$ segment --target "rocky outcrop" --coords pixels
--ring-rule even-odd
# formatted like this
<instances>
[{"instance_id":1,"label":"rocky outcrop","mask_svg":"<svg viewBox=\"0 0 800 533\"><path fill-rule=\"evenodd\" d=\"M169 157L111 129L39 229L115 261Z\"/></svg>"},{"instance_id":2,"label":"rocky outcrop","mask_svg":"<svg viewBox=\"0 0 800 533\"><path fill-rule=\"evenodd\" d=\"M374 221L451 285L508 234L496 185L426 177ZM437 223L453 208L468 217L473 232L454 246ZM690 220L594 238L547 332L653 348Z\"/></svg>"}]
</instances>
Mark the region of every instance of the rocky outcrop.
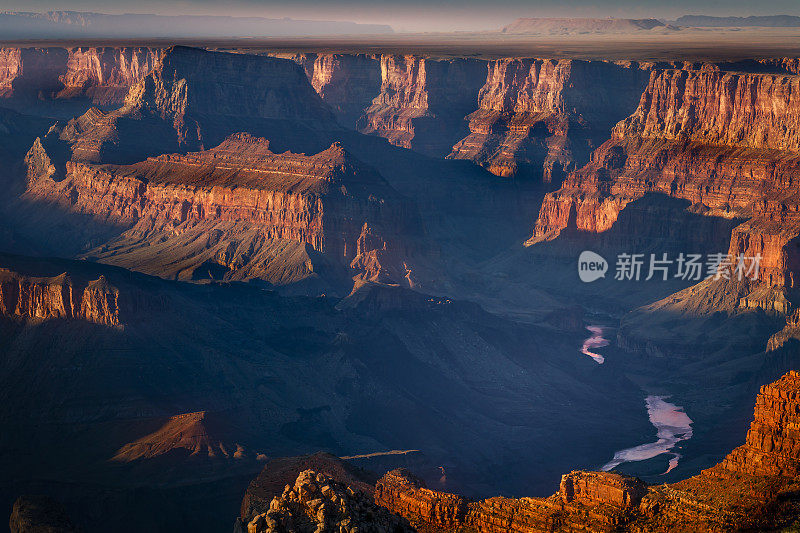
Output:
<instances>
[{"instance_id":1,"label":"rocky outcrop","mask_svg":"<svg viewBox=\"0 0 800 533\"><path fill-rule=\"evenodd\" d=\"M568 172L588 162L589 153L607 139L613 125L634 110L647 81L648 73L638 63L618 64L601 61L524 59L500 59L490 63L486 81L479 94L479 109L468 116L471 134L454 145L450 158L473 160L499 176L529 176L558 184Z\"/></svg>"},{"instance_id":2,"label":"rocky outcrop","mask_svg":"<svg viewBox=\"0 0 800 533\"><path fill-rule=\"evenodd\" d=\"M773 383L762 386L755 405L754 418L746 437L746 443L729 454L721 464L722 468L731 472L763 476L778 476L792 478L800 475L800 403L800 373L791 371Z\"/></svg>"},{"instance_id":3,"label":"rocky outcrop","mask_svg":"<svg viewBox=\"0 0 800 533\"><path fill-rule=\"evenodd\" d=\"M744 445L734 450L718 465L692 478L669 485L648 486L638 479L611 472L593 472L575 471L563 476L558 493L548 498L492 498L478 502L426 489L421 481L406 471L400 470L389 472L376 485L375 502L409 519L412 524L427 531L473 530L488 533L513 531L523 533L555 531L635 531L639 532L771 530L792 522L798 501L796 477L800 471L800 447L797 430L800 407L800 373L792 371L774 383L763 386L756 400L755 415Z\"/></svg>"},{"instance_id":4,"label":"rocky outcrop","mask_svg":"<svg viewBox=\"0 0 800 533\"><path fill-rule=\"evenodd\" d=\"M55 319L66 319L81 320L109 326L120 325L119 300L119 291L114 287L110 286L104 277L91 281L84 287L77 286L66 273L53 278L41 278L25 276L6 269L0 269L0 316L18 318L42 320Z\"/></svg>"},{"instance_id":5,"label":"rocky outcrop","mask_svg":"<svg viewBox=\"0 0 800 533\"><path fill-rule=\"evenodd\" d=\"M72 161L66 163L66 178L58 182L49 177L50 167L39 143L31 149L29 174L41 169L46 171L33 181L25 197L34 201L55 203L74 213L91 215L96 220L132 228L120 241L93 252L93 258L166 276L193 276L188 257L169 257L168 262L182 264L179 271L164 270L165 265L149 263L147 253L154 239L163 244L162 236L174 246L174 239L200 231L208 245L197 252L195 267L214 264L226 279L231 275L244 279L263 276L271 257L261 254L267 243L279 240L301 243L347 269L351 266L374 280L385 277L404 279L406 268L395 264L407 254L401 236L415 227L413 217L400 196L372 169L360 163L337 143L316 155L271 152L269 141L243 133L231 136L220 145L209 150L181 155L162 155L128 166L98 166ZM138 261L129 265L125 257Z\"/></svg>"},{"instance_id":6,"label":"rocky outcrop","mask_svg":"<svg viewBox=\"0 0 800 533\"><path fill-rule=\"evenodd\" d=\"M296 54L289 57L302 67L313 87L325 103L330 106L340 123L349 128L355 128L358 120L381 90L381 62L379 56L367 54L309 54Z\"/></svg>"},{"instance_id":7,"label":"rocky outcrop","mask_svg":"<svg viewBox=\"0 0 800 533\"><path fill-rule=\"evenodd\" d=\"M354 490L324 474L307 470L300 473L293 485L287 485L281 496L273 498L268 511L255 517L247 526L247 533L283 532L312 533L323 531L382 533L410 533L414 531L405 519L395 515L376 505L367 494Z\"/></svg>"},{"instance_id":8,"label":"rocky outcrop","mask_svg":"<svg viewBox=\"0 0 800 533\"><path fill-rule=\"evenodd\" d=\"M436 156L443 156L447 154L455 141L462 137L464 127L463 118L474 109L478 91L485 80L486 62L468 59L436 60L418 56L383 55L380 60L381 82L380 93L358 121L358 128L361 132L385 137L392 144Z\"/></svg>"},{"instance_id":9,"label":"rocky outcrop","mask_svg":"<svg viewBox=\"0 0 800 533\"><path fill-rule=\"evenodd\" d=\"M404 517L420 530L445 531L475 530L487 533L513 531L523 533L553 531L611 531L628 521L625 513L635 509L647 491L645 484L637 479L606 472L573 472L563 476L559 493L549 498L525 498L517 499L497 497L479 501L472 501L454 494L443 493L427 489L421 481L405 470L400 469L387 473L376 485L375 502Z\"/></svg>"},{"instance_id":10,"label":"rocky outcrop","mask_svg":"<svg viewBox=\"0 0 800 533\"><path fill-rule=\"evenodd\" d=\"M800 166L800 141L795 134L800 128L800 77L786 75L734 73L702 68L698 70L675 70L655 71L635 113L615 127L611 139L595 151L589 164L569 176L560 190L545 196L530 244L551 239L570 224L584 232L600 233L609 230L627 205L647 194L656 193L689 201L693 213L725 219L750 219L733 231L728 252L733 255L762 256L760 279L772 287L794 287L800 270L800 258L796 241L800 231L800 203L797 199L795 177ZM649 229L640 226L639 233L646 234Z\"/></svg>"},{"instance_id":11,"label":"rocky outcrop","mask_svg":"<svg viewBox=\"0 0 800 533\"><path fill-rule=\"evenodd\" d=\"M312 470L323 475L356 491L372 495L377 477L368 471L355 467L347 461L322 451L311 455L295 457L274 458L267 462L261 472L249 485L242 500L241 511L239 519L242 524L249 524L257 515L267 513L274 498L280 498L286 486L291 486L303 471Z\"/></svg>"},{"instance_id":12,"label":"rocky outcrop","mask_svg":"<svg viewBox=\"0 0 800 533\"><path fill-rule=\"evenodd\" d=\"M144 47L80 47L76 48L6 48L0 49L0 98L14 98L48 100L66 100L76 98L89 99L94 105L113 107L121 105L130 87L144 78L153 67L160 52L156 49Z\"/></svg>"},{"instance_id":13,"label":"rocky outcrop","mask_svg":"<svg viewBox=\"0 0 800 533\"><path fill-rule=\"evenodd\" d=\"M46 496L38 496L26 495L18 498L14 503L9 521L9 527L10 533L72 533L78 530L70 520L63 505Z\"/></svg>"}]
</instances>

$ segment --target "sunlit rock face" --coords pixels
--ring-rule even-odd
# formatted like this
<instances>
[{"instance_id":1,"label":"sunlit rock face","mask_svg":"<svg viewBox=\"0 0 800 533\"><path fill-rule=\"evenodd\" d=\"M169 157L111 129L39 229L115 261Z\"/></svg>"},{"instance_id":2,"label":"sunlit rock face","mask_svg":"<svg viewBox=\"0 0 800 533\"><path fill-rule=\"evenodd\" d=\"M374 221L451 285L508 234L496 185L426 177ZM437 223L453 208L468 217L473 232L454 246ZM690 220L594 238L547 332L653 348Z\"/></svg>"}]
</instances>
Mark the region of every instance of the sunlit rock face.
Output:
<instances>
[{"instance_id":1,"label":"sunlit rock face","mask_svg":"<svg viewBox=\"0 0 800 533\"><path fill-rule=\"evenodd\" d=\"M137 83L150 73L160 54L160 50L149 47L78 47L74 48L0 48L0 98L15 98L45 100L86 99L99 106L112 107L121 105L130 87Z\"/></svg>"},{"instance_id":2,"label":"sunlit rock face","mask_svg":"<svg viewBox=\"0 0 800 533\"><path fill-rule=\"evenodd\" d=\"M406 470L388 472L376 485L375 502L408 519L412 524L427 531L451 531L463 528L491 533L509 531L533 533L552 531L621 531L660 532L689 530L714 532L770 529L792 522L796 503L796 477L800 471L800 450L797 439L798 413L800 409L800 374L792 371L773 383L763 386L757 397L754 417L744 445L734 450L719 464L689 479L676 483L649 487L638 479L611 472L574 471L563 476L558 492L549 498L492 498L476 502L454 495L426 489L420 480Z\"/></svg>"},{"instance_id":3,"label":"sunlit rock face","mask_svg":"<svg viewBox=\"0 0 800 533\"><path fill-rule=\"evenodd\" d=\"M120 324L119 291L108 283L104 277L80 285L74 281L65 273L57 277L41 278L27 276L5 269L0 269L0 316L14 318L44 320L53 319L82 320L98 324L112 326Z\"/></svg>"},{"instance_id":4,"label":"sunlit rock face","mask_svg":"<svg viewBox=\"0 0 800 533\"><path fill-rule=\"evenodd\" d=\"M349 128L355 128L358 120L381 90L381 59L379 55L365 54L341 54L309 53L293 55L289 57L302 66L311 84L325 103L329 105L342 125Z\"/></svg>"},{"instance_id":5,"label":"sunlit rock face","mask_svg":"<svg viewBox=\"0 0 800 533\"><path fill-rule=\"evenodd\" d=\"M97 221L131 229L118 240L89 253L95 259L163 276L196 277L196 269L210 268L225 279L261 279L284 284L314 275L314 253L322 254L346 273L351 267L366 279L403 279L408 270L397 265L415 245L407 241L418 229L413 215L401 196L392 189L375 170L359 162L338 143L315 155L271 152L269 141L243 133L231 136L218 146L207 151L157 156L129 166L98 166L80 162L67 162L65 179L56 182L41 144L34 145L28 158L30 180L26 198L37 203L53 203L73 213L89 215ZM277 251L282 246L296 251ZM184 238L183 247L174 244Z\"/></svg>"},{"instance_id":6,"label":"sunlit rock face","mask_svg":"<svg viewBox=\"0 0 800 533\"><path fill-rule=\"evenodd\" d=\"M462 137L465 128L464 117L475 108L478 91L486 78L486 62L470 59L436 60L424 57L408 55L385 55L380 58L381 80L380 92L356 124L361 132L385 137L392 144L436 156L446 156L455 141Z\"/></svg>"},{"instance_id":7,"label":"sunlit rock face","mask_svg":"<svg viewBox=\"0 0 800 533\"><path fill-rule=\"evenodd\" d=\"M470 134L455 144L449 158L473 160L498 176L524 176L559 183L568 172L586 163L592 150L607 139L613 125L634 110L648 79L649 71L637 63L618 64L602 61L526 59L500 59L489 63L487 78L478 96L479 109L468 115Z\"/></svg>"},{"instance_id":8,"label":"sunlit rock face","mask_svg":"<svg viewBox=\"0 0 800 533\"><path fill-rule=\"evenodd\" d=\"M693 212L727 219L749 219L733 230L728 251L732 255L762 256L760 280L773 287L795 287L800 269L800 248L796 245L800 231L800 206L796 194L796 176L800 167L800 139L791 132L800 131L800 77L788 75L731 73L712 68L692 70L666 70L653 72L636 112L615 127L611 138L593 153L590 163L567 177L561 189L546 195L529 244L554 238L573 220L574 227L582 231L600 233L609 230L627 205L650 192L690 201ZM650 231L644 226L639 233Z\"/></svg>"}]
</instances>

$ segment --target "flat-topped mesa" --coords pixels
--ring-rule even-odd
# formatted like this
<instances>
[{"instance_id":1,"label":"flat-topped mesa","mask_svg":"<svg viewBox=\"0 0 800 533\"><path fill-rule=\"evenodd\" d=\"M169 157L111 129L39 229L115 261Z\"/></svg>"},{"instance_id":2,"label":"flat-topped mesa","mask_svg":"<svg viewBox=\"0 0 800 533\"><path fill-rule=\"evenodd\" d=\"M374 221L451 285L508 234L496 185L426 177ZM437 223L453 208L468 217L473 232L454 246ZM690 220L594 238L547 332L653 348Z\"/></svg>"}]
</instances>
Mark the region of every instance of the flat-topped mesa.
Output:
<instances>
[{"instance_id":1,"label":"flat-topped mesa","mask_svg":"<svg viewBox=\"0 0 800 533\"><path fill-rule=\"evenodd\" d=\"M597 18L520 18L501 29L503 33L517 34L534 33L541 34L602 33L623 33L647 31L657 28L664 28L666 24L656 19Z\"/></svg>"},{"instance_id":2,"label":"flat-topped mesa","mask_svg":"<svg viewBox=\"0 0 800 533\"><path fill-rule=\"evenodd\" d=\"M377 253L405 257L404 235L415 230L415 220L405 202L376 171L356 160L337 143L317 154L272 153L267 140L240 133L231 136L217 147L200 152L157 156L131 165L94 165L71 161L66 164L66 177L60 181L44 176L32 182L25 196L32 200L56 203L75 213L87 214L101 221L130 228L129 235L136 243L128 252L142 260L142 245L148 250L148 240L165 231L170 239L195 230L200 232L211 247L217 251L215 256L207 247L195 252L205 257L211 253L217 263L232 270L252 268L251 261L265 261L258 250L276 239L303 243L342 266L362 270L360 261ZM121 245L100 248L94 258L113 263L120 262ZM385 256L383 262L369 265L374 276L386 275L387 260ZM165 273L137 264L126 266L161 275ZM406 272L397 270L395 278L401 279ZM28 160L41 163L40 158L31 155Z\"/></svg>"},{"instance_id":3,"label":"flat-topped mesa","mask_svg":"<svg viewBox=\"0 0 800 533\"><path fill-rule=\"evenodd\" d=\"M793 477L800 475L800 373L792 370L773 383L762 386L756 400L754 419L748 431L745 444L732 451L721 463L722 468L729 471L757 475Z\"/></svg>"},{"instance_id":4,"label":"flat-topped mesa","mask_svg":"<svg viewBox=\"0 0 800 533\"><path fill-rule=\"evenodd\" d=\"M370 54L312 54L295 54L289 57L303 68L312 86L325 103L329 105L342 125L351 128L356 128L357 121L380 92L381 84L381 64L379 56Z\"/></svg>"},{"instance_id":5,"label":"flat-topped mesa","mask_svg":"<svg viewBox=\"0 0 800 533\"><path fill-rule=\"evenodd\" d=\"M612 126L633 111L647 82L648 72L637 63L621 64L599 61L528 59L502 59L490 62L486 81L479 94L479 109L468 116L471 134L455 144L449 158L474 160L496 175L509 176L530 174L547 182L559 182L567 172L586 163L592 150L607 139Z\"/></svg>"},{"instance_id":6,"label":"flat-topped mesa","mask_svg":"<svg viewBox=\"0 0 800 533\"><path fill-rule=\"evenodd\" d=\"M437 156L444 156L449 152L454 142L463 136L464 130L463 118L475 108L475 100L486 75L486 62L468 59L437 60L416 56L383 55L381 59L381 84L380 93L358 121L359 131L384 137L392 144Z\"/></svg>"},{"instance_id":7,"label":"flat-topped mesa","mask_svg":"<svg viewBox=\"0 0 800 533\"><path fill-rule=\"evenodd\" d=\"M14 318L41 320L56 319L67 319L82 320L103 325L114 326L120 324L119 303L119 290L111 286L103 276L89 283L81 290L66 273L56 277L42 278L25 276L9 270L0 268L0 316Z\"/></svg>"},{"instance_id":8,"label":"flat-topped mesa","mask_svg":"<svg viewBox=\"0 0 800 533\"><path fill-rule=\"evenodd\" d=\"M750 220L735 229L730 239L729 254L762 255L760 279L773 287L795 287L800 273L800 251L792 244L800 233L800 193L796 177L800 168L800 77L791 75L737 73L702 69L654 71L636 112L615 127L611 138L594 152L588 165L568 176L560 190L546 196L529 243L552 239L567 227L571 214L578 230L603 233L614 225L621 210L647 193L657 193L690 201L695 212L727 219L744 218Z\"/></svg>"},{"instance_id":9,"label":"flat-topped mesa","mask_svg":"<svg viewBox=\"0 0 800 533\"><path fill-rule=\"evenodd\" d=\"M79 47L75 48L0 48L0 98L16 98L42 100L68 100L74 98L85 98L100 106L112 107L121 105L129 88L147 75L153 67L160 52L156 49L145 47Z\"/></svg>"}]
</instances>

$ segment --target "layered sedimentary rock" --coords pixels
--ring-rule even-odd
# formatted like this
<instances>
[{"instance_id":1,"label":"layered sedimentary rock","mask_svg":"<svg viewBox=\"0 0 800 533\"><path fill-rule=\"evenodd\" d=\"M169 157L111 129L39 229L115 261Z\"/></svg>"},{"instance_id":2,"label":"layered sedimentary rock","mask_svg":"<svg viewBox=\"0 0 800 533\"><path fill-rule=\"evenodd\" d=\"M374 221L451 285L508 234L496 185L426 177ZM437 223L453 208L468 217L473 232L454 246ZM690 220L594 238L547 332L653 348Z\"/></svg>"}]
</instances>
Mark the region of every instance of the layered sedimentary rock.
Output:
<instances>
[{"instance_id":1,"label":"layered sedimentary rock","mask_svg":"<svg viewBox=\"0 0 800 533\"><path fill-rule=\"evenodd\" d=\"M733 230L728 251L731 255L762 256L760 279L772 287L794 287L800 268L800 248L796 245L800 231L800 205L796 176L800 166L800 76L734 73L702 68L698 70L674 70L654 71L636 112L613 128L612 138L595 151L589 164L569 176L561 189L545 197L530 243L551 239L572 222L578 230L599 233L609 230L627 205L650 192L688 200L694 213L728 219L750 219Z\"/></svg>"},{"instance_id":2,"label":"layered sedimentary rock","mask_svg":"<svg viewBox=\"0 0 800 533\"><path fill-rule=\"evenodd\" d=\"M406 520L376 505L367 494L354 490L324 474L306 470L299 475L293 485L287 485L281 496L274 498L270 504L269 511L254 518L247 526L247 533L260 533L286 531L301 533L313 533L321 531L333 531L379 533L410 533L414 531Z\"/></svg>"},{"instance_id":3,"label":"layered sedimentary rock","mask_svg":"<svg viewBox=\"0 0 800 533\"><path fill-rule=\"evenodd\" d=\"M325 103L331 107L340 123L349 128L355 128L357 121L380 92L381 84L381 65L380 56L367 54L308 54L294 54L290 58L302 66L311 84Z\"/></svg>"},{"instance_id":4,"label":"layered sedimentary rock","mask_svg":"<svg viewBox=\"0 0 800 533\"><path fill-rule=\"evenodd\" d=\"M669 485L648 486L638 479L607 472L574 471L563 476L558 493L548 498L492 498L477 502L454 495L426 489L421 481L405 470L390 471L376 485L375 502L408 519L414 525L425 530L442 532L472 530L488 533L513 531L523 533L554 531L636 531L640 532L769 530L779 528L794 519L798 485L795 478L800 471L800 442L797 429L800 410L800 374L792 371L774 383L763 386L756 400L754 419L746 438L746 444L734 450L719 464L692 478Z\"/></svg>"},{"instance_id":5,"label":"layered sedimentary rock","mask_svg":"<svg viewBox=\"0 0 800 533\"><path fill-rule=\"evenodd\" d=\"M375 502L406 518L419 529L437 531L450 531L473 530L487 533L512 531L520 532L571 531L610 531L630 521L625 514L636 508L647 491L645 484L638 479L605 472L573 472L563 476L559 493L549 498L522 498L518 499L497 497L474 502L457 495L433 491L424 487L424 483L405 470L396 470L386 474L376 485Z\"/></svg>"},{"instance_id":6,"label":"layered sedimentary rock","mask_svg":"<svg viewBox=\"0 0 800 533\"><path fill-rule=\"evenodd\" d=\"M468 116L470 134L454 146L449 158L473 160L499 176L531 175L546 181L559 183L566 173L586 163L592 150L607 139L612 126L634 110L648 79L649 72L636 63L621 65L600 61L524 59L501 59L490 62L486 81L479 94L479 109Z\"/></svg>"},{"instance_id":7,"label":"layered sedimentary rock","mask_svg":"<svg viewBox=\"0 0 800 533\"><path fill-rule=\"evenodd\" d=\"M46 320L55 318L82 320L105 325L116 325L120 324L119 299L119 291L108 284L105 278L101 277L83 286L77 285L66 273L56 277L44 278L30 277L5 269L0 269L0 316L15 318L36 319Z\"/></svg>"},{"instance_id":8,"label":"layered sedimentary rock","mask_svg":"<svg viewBox=\"0 0 800 533\"><path fill-rule=\"evenodd\" d=\"M269 137L286 149L291 146L306 150L318 146L313 131L339 128L332 112L316 93L297 64L288 60L254 55L212 52L186 47L173 47L160 53L148 75L129 88L121 108L108 112L93 107L79 117L55 126L45 140L49 150L69 151L67 159L90 162L131 163L149 156L170 152L208 148L218 144L231 133L245 131Z\"/></svg>"},{"instance_id":9,"label":"layered sedimentary rock","mask_svg":"<svg viewBox=\"0 0 800 533\"><path fill-rule=\"evenodd\" d=\"M153 67L160 52L156 49L145 47L79 47L75 48L0 48L0 98L22 98L41 100L83 98L89 99L96 105L111 107L121 105L129 88L145 77Z\"/></svg>"},{"instance_id":10,"label":"layered sedimentary rock","mask_svg":"<svg viewBox=\"0 0 800 533\"><path fill-rule=\"evenodd\" d=\"M446 155L455 141L463 136L464 117L474 109L478 92L486 78L486 62L468 59L436 60L418 56L383 55L380 60L381 78L380 92L358 122L359 131L387 138L392 144L437 156Z\"/></svg>"},{"instance_id":11,"label":"layered sedimentary rock","mask_svg":"<svg viewBox=\"0 0 800 533\"><path fill-rule=\"evenodd\" d=\"M320 253L344 268L351 266L371 278L390 277L401 280L406 273L404 267L389 265L406 254L400 236L415 224L401 197L371 168L359 163L337 143L316 155L273 153L267 140L244 133L235 134L213 149L181 155L162 155L129 166L99 166L70 161L66 163L66 177L56 182L39 143L29 153L30 184L26 199L55 203L74 213L90 215L97 221L132 228L120 239L91 253L96 259L168 277L193 278L200 266L214 270L212 277L239 279L263 278L278 282L292 281L281 277L302 277L304 272L269 274L275 251L269 247L281 241L307 246L310 253ZM309 256L297 266L308 275L314 272ZM37 177L36 168L46 171Z\"/></svg>"}]
</instances>

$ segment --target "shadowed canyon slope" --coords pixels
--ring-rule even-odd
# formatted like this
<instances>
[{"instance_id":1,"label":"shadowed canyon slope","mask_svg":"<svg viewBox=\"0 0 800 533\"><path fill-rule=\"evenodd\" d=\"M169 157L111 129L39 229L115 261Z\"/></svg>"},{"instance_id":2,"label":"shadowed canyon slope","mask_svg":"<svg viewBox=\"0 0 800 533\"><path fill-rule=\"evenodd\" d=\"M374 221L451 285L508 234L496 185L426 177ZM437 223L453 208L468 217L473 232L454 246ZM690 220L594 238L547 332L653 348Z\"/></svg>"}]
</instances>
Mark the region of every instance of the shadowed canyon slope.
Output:
<instances>
[{"instance_id":1,"label":"shadowed canyon slope","mask_svg":"<svg viewBox=\"0 0 800 533\"><path fill-rule=\"evenodd\" d=\"M774 530L792 523L798 513L797 475L800 470L800 452L795 438L800 398L800 375L792 371L774 383L764 386L756 399L755 415L744 445L734 450L719 464L693 477L677 483L648 486L637 478L610 472L573 471L562 476L558 492L549 498L519 498L495 497L479 501L425 488L425 483L405 469L393 470L382 477L374 487L374 503L408 520L417 530L435 532L478 531L489 533L513 531L522 533L586 531L593 532L629 531L645 532L688 531L756 531ZM268 511L249 520L248 531L261 532L270 531L274 520L294 518L294 531L313 531L313 526L302 523L303 515L313 514L301 507L285 507L294 501L312 500L316 485L308 481L309 476L322 485L336 487L349 481L340 472L324 475L309 471L301 472L293 486L289 483L282 494L276 493ZM349 495L367 497L373 492L353 483ZM361 527L378 527L389 519L376 512L376 518ZM353 521L364 522L358 509L346 513ZM267 465L260 477L275 467ZM325 464L318 471L331 470ZM321 494L330 497L324 486Z\"/></svg>"}]
</instances>

